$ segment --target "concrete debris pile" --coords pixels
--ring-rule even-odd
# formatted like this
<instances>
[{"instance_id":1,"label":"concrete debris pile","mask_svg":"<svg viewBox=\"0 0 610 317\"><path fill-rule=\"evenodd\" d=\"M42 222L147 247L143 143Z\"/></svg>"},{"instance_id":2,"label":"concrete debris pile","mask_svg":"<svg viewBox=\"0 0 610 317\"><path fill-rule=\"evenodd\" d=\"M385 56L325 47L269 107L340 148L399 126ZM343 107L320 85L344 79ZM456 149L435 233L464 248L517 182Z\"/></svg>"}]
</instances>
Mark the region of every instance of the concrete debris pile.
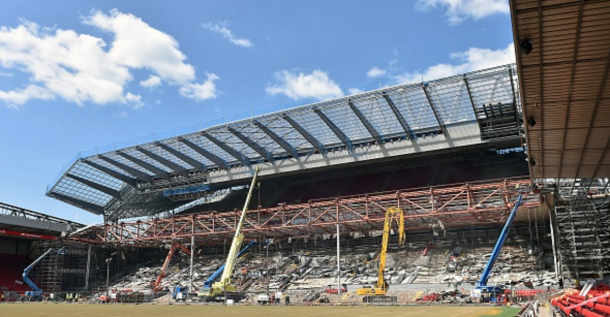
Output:
<instances>
[{"instance_id":1,"label":"concrete debris pile","mask_svg":"<svg viewBox=\"0 0 610 317\"><path fill-rule=\"evenodd\" d=\"M493 246L493 241L482 241L476 243L447 239L431 243L414 241L402 247L392 247L388 251L384 276L393 289L402 289L396 285L412 285L425 283L444 284L448 287L457 288L475 284L486 264ZM266 253L260 247L252 248L250 255L240 259L236 267L233 277L234 284L247 293L265 293L269 290L274 291L294 291L299 294L291 300L316 300L326 288L337 288L336 276L337 272L336 251L332 249L320 250L270 251L267 258ZM545 246L540 250L526 248L522 242L514 239L504 246L491 275L490 282L494 284L536 286L549 286L557 283L552 272L553 268L545 260L549 251ZM341 251L341 283L351 285L350 291L365 284L371 285L377 282L379 262L375 244L345 247ZM166 272L166 276L160 284L170 291L175 286L189 286L189 256L180 254L175 256ZM157 267L140 267L124 279L112 284L115 289L141 289L150 288L151 283L157 278L162 262ZM203 282L217 270L226 260L222 255L207 256L195 256L193 283L196 290L202 288Z\"/></svg>"}]
</instances>

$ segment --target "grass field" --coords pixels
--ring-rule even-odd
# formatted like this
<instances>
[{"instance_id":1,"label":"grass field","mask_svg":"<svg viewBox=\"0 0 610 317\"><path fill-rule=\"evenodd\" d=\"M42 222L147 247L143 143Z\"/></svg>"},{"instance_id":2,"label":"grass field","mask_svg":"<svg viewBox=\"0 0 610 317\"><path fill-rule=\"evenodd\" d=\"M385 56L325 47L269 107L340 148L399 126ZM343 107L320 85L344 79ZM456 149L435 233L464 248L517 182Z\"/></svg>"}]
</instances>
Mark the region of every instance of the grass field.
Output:
<instances>
[{"instance_id":1,"label":"grass field","mask_svg":"<svg viewBox=\"0 0 610 317\"><path fill-rule=\"evenodd\" d=\"M63 304L48 304L32 303L30 304L0 304L0 316L27 317L116 317L120 316L139 317L165 317L169 316L192 317L210 316L217 317L285 317L312 316L327 317L354 317L358 316L377 317L419 316L432 317L481 317L486 316L503 317L514 316L520 309L515 308L480 306L379 306L375 307L357 306L344 307L314 306L234 306L226 307L222 306L176 305L169 306L163 305L95 305Z\"/></svg>"}]
</instances>

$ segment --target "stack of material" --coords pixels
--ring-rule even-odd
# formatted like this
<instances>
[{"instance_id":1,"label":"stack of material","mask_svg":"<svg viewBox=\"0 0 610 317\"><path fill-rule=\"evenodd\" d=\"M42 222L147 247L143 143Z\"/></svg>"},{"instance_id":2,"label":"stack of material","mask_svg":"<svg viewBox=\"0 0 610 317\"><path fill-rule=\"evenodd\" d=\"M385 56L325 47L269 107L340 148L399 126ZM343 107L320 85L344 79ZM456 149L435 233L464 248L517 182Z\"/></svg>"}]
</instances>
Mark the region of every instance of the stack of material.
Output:
<instances>
[{"instance_id":1,"label":"stack of material","mask_svg":"<svg viewBox=\"0 0 610 317\"><path fill-rule=\"evenodd\" d=\"M392 285L401 285L427 283L445 284L454 288L467 283L474 284L478 279L488 260L494 241L467 241L452 239L435 241L433 249L427 242L413 242L401 247L393 247L388 250L386 265L384 273L386 280ZM312 294L330 285L335 289L337 272L336 254L335 250L308 250L291 252L272 252L267 259L264 253L256 251L246 258L239 261L233 276L234 284L249 293L266 293L268 289L274 291L289 291L312 290ZM543 252L524 247L523 239L513 239L504 246L490 277L490 283L505 284L531 283L537 286L557 284L550 267L546 269L541 267ZM350 285L375 284L378 276L378 258L375 252L378 246L374 245L363 245L346 248L341 253L341 282ZM147 289L158 275L162 262L155 266L140 266L125 278L112 284L115 289ZM161 284L170 291L175 286L189 286L189 255L177 254L172 261ZM225 259L221 256L195 256L193 283L196 289L202 287L205 280L224 263ZM425 257L422 251L428 247Z\"/></svg>"}]
</instances>

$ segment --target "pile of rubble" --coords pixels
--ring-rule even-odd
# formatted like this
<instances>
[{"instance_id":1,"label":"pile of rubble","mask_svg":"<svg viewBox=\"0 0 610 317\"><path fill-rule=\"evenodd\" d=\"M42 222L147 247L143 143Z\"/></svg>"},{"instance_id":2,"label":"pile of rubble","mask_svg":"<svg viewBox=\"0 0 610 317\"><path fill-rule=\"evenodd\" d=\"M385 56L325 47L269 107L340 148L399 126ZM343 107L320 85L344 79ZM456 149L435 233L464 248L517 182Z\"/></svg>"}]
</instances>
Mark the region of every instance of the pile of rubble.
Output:
<instances>
[{"instance_id":1,"label":"pile of rubble","mask_svg":"<svg viewBox=\"0 0 610 317\"><path fill-rule=\"evenodd\" d=\"M413 242L401 247L392 247L388 251L384 276L391 286L391 290L406 291L416 289L412 287L401 288L400 285L431 284L442 284L454 288L458 288L475 284L485 266L493 248L493 241L461 241L457 239L446 239L433 243ZM308 300L321 294L324 288L332 287L336 288L337 267L335 250L304 250L291 252L275 251L270 252L268 257L263 249L259 248L240 259L234 273L234 284L247 293L265 293L269 290L274 291L290 292L293 302ZM521 241L513 239L512 243L507 243L499 256L490 279L490 283L535 286L549 286L557 283L545 258L548 258L548 250L528 249ZM341 283L351 285L350 291L364 284L375 284L378 276L378 245L362 245L361 246L345 247L341 250ZM112 288L141 290L148 288L158 275L163 260L155 267L140 267L126 277L114 283ZM190 257L185 255L175 255L161 284L170 291L175 286L189 286ZM224 256L218 255L211 256L206 255L195 257L193 280L194 288L201 288L204 281L216 271L225 261ZM342 295L348 300L354 292Z\"/></svg>"}]
</instances>

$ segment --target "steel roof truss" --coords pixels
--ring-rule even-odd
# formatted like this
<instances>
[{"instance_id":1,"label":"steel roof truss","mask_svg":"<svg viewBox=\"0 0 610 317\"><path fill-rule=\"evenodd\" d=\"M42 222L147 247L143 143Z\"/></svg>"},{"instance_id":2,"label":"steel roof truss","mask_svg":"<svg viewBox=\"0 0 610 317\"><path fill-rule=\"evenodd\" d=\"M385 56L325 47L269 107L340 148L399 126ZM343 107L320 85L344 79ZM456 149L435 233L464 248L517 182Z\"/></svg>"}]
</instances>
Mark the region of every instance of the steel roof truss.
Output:
<instances>
[{"instance_id":1,"label":"steel roof truss","mask_svg":"<svg viewBox=\"0 0 610 317\"><path fill-rule=\"evenodd\" d=\"M98 157L103 160L115 166L128 172L134 176L138 179L144 182L150 183L152 181L152 177L149 175L129 166L104 156L100 155Z\"/></svg>"},{"instance_id":2,"label":"steel roof truss","mask_svg":"<svg viewBox=\"0 0 610 317\"><path fill-rule=\"evenodd\" d=\"M94 213L99 215L103 215L104 211L102 207L88 202L83 201L79 199L61 194L59 193L53 192L53 196L57 197L58 199L63 200L69 203L77 206L83 209L88 210Z\"/></svg>"},{"instance_id":3,"label":"steel roof truss","mask_svg":"<svg viewBox=\"0 0 610 317\"><path fill-rule=\"evenodd\" d=\"M268 160L269 162L273 162L274 160L273 156L271 153L261 146L244 135L240 132L231 127L228 127L228 130L234 135L264 158Z\"/></svg>"},{"instance_id":4,"label":"steel roof truss","mask_svg":"<svg viewBox=\"0 0 610 317\"><path fill-rule=\"evenodd\" d=\"M324 148L321 142L318 140L306 130L287 114L283 113L281 117L285 120L296 130L320 153L324 153Z\"/></svg>"},{"instance_id":5,"label":"steel roof truss","mask_svg":"<svg viewBox=\"0 0 610 317\"><path fill-rule=\"evenodd\" d=\"M382 95L383 97L386 101L395 115L402 127L407 134L407 138L410 140L414 140L415 136L411 128L396 106L393 101L387 93L383 92Z\"/></svg>"},{"instance_id":6,"label":"steel roof truss","mask_svg":"<svg viewBox=\"0 0 610 317\"><path fill-rule=\"evenodd\" d=\"M206 165L194 159L175 149L170 147L163 143L159 142L155 144L160 147L164 150L168 152L178 158L182 160L196 169L202 172L206 171L207 170Z\"/></svg>"},{"instance_id":7,"label":"steel roof truss","mask_svg":"<svg viewBox=\"0 0 610 317\"><path fill-rule=\"evenodd\" d=\"M348 100L348 104L352 110L360 120L362 123L366 128L374 139L375 139L378 144L382 144L382 140L380 135L375 128L359 109L357 108L351 100Z\"/></svg>"},{"instance_id":8,"label":"steel roof truss","mask_svg":"<svg viewBox=\"0 0 610 317\"><path fill-rule=\"evenodd\" d=\"M105 186L101 184L88 180L72 174L68 173L67 172L66 176L75 180L83 184L102 192L107 194L116 198L120 198L120 192L111 188Z\"/></svg>"},{"instance_id":9,"label":"steel roof truss","mask_svg":"<svg viewBox=\"0 0 610 317\"><path fill-rule=\"evenodd\" d=\"M242 153L229 146L224 142L221 141L217 139L209 133L205 131L204 131L200 134L202 135L222 149L229 154L247 166L250 166L250 161L248 157L247 157Z\"/></svg>"},{"instance_id":10,"label":"steel roof truss","mask_svg":"<svg viewBox=\"0 0 610 317\"><path fill-rule=\"evenodd\" d=\"M266 134L285 150L285 151L291 155L295 158L298 158L298 153L295 148L282 138L276 134L269 128L263 124L258 121L254 121L253 123Z\"/></svg>"},{"instance_id":11,"label":"steel roof truss","mask_svg":"<svg viewBox=\"0 0 610 317\"><path fill-rule=\"evenodd\" d=\"M178 137L177 139L181 142L208 159L213 162L219 167L223 169L228 169L228 164L225 160L200 147L187 139L182 137Z\"/></svg>"},{"instance_id":12,"label":"steel roof truss","mask_svg":"<svg viewBox=\"0 0 610 317\"><path fill-rule=\"evenodd\" d=\"M428 91L426 87L426 85L422 85L422 88L433 112L435 118L443 134L447 136L446 129L446 128L439 115L436 109Z\"/></svg>"},{"instance_id":13,"label":"steel roof truss","mask_svg":"<svg viewBox=\"0 0 610 317\"><path fill-rule=\"evenodd\" d=\"M120 151L115 152L122 157L143 168L162 178L167 179L169 179L171 175L167 172L149 163Z\"/></svg>"},{"instance_id":14,"label":"steel roof truss","mask_svg":"<svg viewBox=\"0 0 610 317\"><path fill-rule=\"evenodd\" d=\"M325 123L350 151L352 150L352 144L350 139L345 135L343 131L336 126L322 111L322 110L318 108L314 108L313 110Z\"/></svg>"},{"instance_id":15,"label":"steel roof truss","mask_svg":"<svg viewBox=\"0 0 610 317\"><path fill-rule=\"evenodd\" d=\"M179 174L185 177L188 177L188 170L183 167L167 159L156 154L141 147L136 147L136 149L145 155L167 167L173 170Z\"/></svg>"},{"instance_id":16,"label":"steel roof truss","mask_svg":"<svg viewBox=\"0 0 610 317\"><path fill-rule=\"evenodd\" d=\"M99 164L83 159L80 161L96 169L101 171L134 187L136 187L137 183L137 179L131 177L123 174L111 169Z\"/></svg>"}]
</instances>

